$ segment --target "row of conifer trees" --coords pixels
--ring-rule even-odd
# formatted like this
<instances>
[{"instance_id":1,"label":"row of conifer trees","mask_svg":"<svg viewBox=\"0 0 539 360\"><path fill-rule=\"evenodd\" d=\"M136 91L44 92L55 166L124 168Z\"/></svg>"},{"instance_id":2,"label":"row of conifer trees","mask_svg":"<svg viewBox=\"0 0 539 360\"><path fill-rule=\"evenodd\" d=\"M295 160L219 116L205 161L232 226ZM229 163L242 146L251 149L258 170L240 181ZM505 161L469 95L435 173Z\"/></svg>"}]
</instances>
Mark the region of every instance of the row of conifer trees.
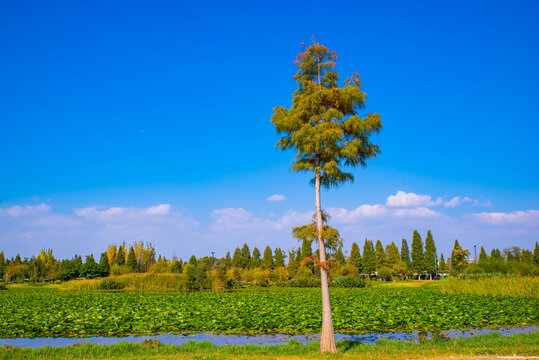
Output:
<instances>
[{"instance_id":1,"label":"row of conifer trees","mask_svg":"<svg viewBox=\"0 0 539 360\"><path fill-rule=\"evenodd\" d=\"M283 276L288 279L312 277L316 278L319 272L316 265L318 251L313 251L310 239L303 239L300 247L286 252L279 248L272 249L267 245L262 252L256 247L251 251L247 243L221 258L208 256L197 259L193 254L186 263L174 255L170 260L160 255L156 260L155 247L151 244L140 241L128 247L125 243L118 246L112 244L101 254L98 263L92 254L86 256L83 263L81 255L75 255L72 259L56 260L51 250L42 250L37 256L21 259L20 254L8 260L0 251L0 278L6 281L36 281L67 280L79 278L92 278L131 273L182 273L187 265L201 272L207 272L219 268L222 272L230 269L251 270L268 270L283 269L287 271ZM430 231L427 232L424 244L419 232L414 231L410 248L406 239L401 240L400 250L394 242L384 247L379 239L375 242L365 239L362 251L356 242L352 243L350 255L343 253L342 244L330 253L329 269L332 277L343 275L373 277L385 279L431 278L436 275L459 274L465 271L472 273L502 273L513 272L528 275L538 273L537 268L539 264L539 247L536 243L533 251L512 247L502 251L493 248L489 257L482 246L478 259L470 259L470 252L462 248L456 240L450 257L446 260L443 254L438 257L434 240Z\"/></svg>"}]
</instances>

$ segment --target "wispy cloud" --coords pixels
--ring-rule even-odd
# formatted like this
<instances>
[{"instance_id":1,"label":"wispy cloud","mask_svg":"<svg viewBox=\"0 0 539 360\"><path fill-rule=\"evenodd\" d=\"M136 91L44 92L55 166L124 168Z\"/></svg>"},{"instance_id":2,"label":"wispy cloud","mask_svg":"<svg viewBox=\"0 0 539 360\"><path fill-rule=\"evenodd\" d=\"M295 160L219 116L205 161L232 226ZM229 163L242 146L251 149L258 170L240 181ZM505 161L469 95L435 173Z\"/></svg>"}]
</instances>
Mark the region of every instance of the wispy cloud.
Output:
<instances>
[{"instance_id":1,"label":"wispy cloud","mask_svg":"<svg viewBox=\"0 0 539 360\"><path fill-rule=\"evenodd\" d=\"M270 196L266 199L269 201L276 202L278 202L286 200L286 199L285 195L279 194L275 194Z\"/></svg>"},{"instance_id":2,"label":"wispy cloud","mask_svg":"<svg viewBox=\"0 0 539 360\"><path fill-rule=\"evenodd\" d=\"M505 225L523 225L528 226L539 227L539 210L527 210L525 211L515 211L507 213L505 212L487 212L468 214L464 216L480 222L498 226Z\"/></svg>"}]
</instances>

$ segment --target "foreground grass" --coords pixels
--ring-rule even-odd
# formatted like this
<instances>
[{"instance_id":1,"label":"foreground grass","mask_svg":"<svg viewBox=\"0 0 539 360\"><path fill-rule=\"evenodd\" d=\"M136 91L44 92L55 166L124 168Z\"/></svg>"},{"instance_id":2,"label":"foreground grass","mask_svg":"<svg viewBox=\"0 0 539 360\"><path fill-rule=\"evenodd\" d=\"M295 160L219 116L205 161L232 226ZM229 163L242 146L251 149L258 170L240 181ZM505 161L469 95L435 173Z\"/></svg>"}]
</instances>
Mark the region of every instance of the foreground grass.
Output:
<instances>
[{"instance_id":1,"label":"foreground grass","mask_svg":"<svg viewBox=\"0 0 539 360\"><path fill-rule=\"evenodd\" d=\"M292 341L288 344L271 346L246 345L242 346L219 346L206 342L190 342L183 345L164 345L157 342L149 342L145 344L123 343L112 345L94 345L88 344L66 347L48 347L36 349L7 347L0 347L0 359L7 359L160 359L313 359L387 359L410 358L436 358L452 356L513 355L535 356L539 354L539 332L502 337L496 333L485 335L478 335L467 338L451 339L439 339L427 340L420 343L386 340L381 340L377 343L371 345L359 343L343 342L338 343L339 355L322 355L318 353L319 343L313 342L305 345Z\"/></svg>"}]
</instances>

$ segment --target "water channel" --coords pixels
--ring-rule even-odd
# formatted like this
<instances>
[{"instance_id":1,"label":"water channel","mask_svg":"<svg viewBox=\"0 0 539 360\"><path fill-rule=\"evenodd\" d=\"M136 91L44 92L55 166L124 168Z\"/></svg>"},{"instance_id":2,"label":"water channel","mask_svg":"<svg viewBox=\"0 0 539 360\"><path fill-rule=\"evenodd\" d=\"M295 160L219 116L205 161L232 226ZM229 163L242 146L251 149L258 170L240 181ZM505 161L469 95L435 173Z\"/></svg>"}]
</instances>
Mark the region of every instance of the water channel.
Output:
<instances>
[{"instance_id":1,"label":"water channel","mask_svg":"<svg viewBox=\"0 0 539 360\"><path fill-rule=\"evenodd\" d=\"M259 335L234 335L203 333L196 333L183 335L177 334L147 335L142 336L108 337L102 336L79 338L52 337L44 338L0 338L0 346L5 345L35 348L47 346L54 346L59 347L87 343L106 345L122 342L140 343L147 339L155 339L164 344L180 345L190 341L208 341L217 345L245 345L249 344L264 345L274 345L283 344L293 340L303 343L319 340L319 334L301 335L271 334ZM386 332L384 333L371 333L350 335L346 334L335 334L337 341L347 340L369 344L374 343L381 339L387 339L409 341L418 341L420 334L416 332ZM460 337L468 337L474 335L496 332L503 336L539 331L539 326L526 326L521 327L473 330L450 330L441 332L440 335L451 338ZM430 338L432 334L427 332L425 337Z\"/></svg>"}]
</instances>

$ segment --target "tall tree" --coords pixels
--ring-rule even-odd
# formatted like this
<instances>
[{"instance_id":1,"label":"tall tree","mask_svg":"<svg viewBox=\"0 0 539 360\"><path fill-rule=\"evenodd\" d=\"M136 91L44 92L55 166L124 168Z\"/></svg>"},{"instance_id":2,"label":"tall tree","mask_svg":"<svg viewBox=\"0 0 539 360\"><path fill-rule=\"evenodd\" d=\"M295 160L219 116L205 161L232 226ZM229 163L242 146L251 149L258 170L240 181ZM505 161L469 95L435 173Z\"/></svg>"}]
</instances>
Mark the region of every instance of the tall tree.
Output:
<instances>
[{"instance_id":1,"label":"tall tree","mask_svg":"<svg viewBox=\"0 0 539 360\"><path fill-rule=\"evenodd\" d=\"M384 248L380 240L377 240L376 244L375 245L376 267L376 271L379 272L382 268L387 266L387 256L385 252Z\"/></svg>"},{"instance_id":2,"label":"tall tree","mask_svg":"<svg viewBox=\"0 0 539 360\"><path fill-rule=\"evenodd\" d=\"M100 276L99 266L98 265L95 261L95 260L92 253L86 257L86 261L82 267L81 275L85 277L86 278L94 278Z\"/></svg>"},{"instance_id":3,"label":"tall tree","mask_svg":"<svg viewBox=\"0 0 539 360\"><path fill-rule=\"evenodd\" d=\"M403 238L402 240L401 247L401 259L410 269L411 267L411 263L409 249L407 242L407 240Z\"/></svg>"},{"instance_id":4,"label":"tall tree","mask_svg":"<svg viewBox=\"0 0 539 360\"><path fill-rule=\"evenodd\" d=\"M440 256L438 272L441 274L446 274L447 272L447 266L442 252Z\"/></svg>"},{"instance_id":5,"label":"tall tree","mask_svg":"<svg viewBox=\"0 0 539 360\"><path fill-rule=\"evenodd\" d=\"M479 264L483 264L487 262L488 261L488 257L483 247L484 246L481 246L480 251L478 262Z\"/></svg>"},{"instance_id":6,"label":"tall tree","mask_svg":"<svg viewBox=\"0 0 539 360\"><path fill-rule=\"evenodd\" d=\"M358 273L362 271L362 259L360 254L360 250L358 245L355 241L352 245L352 246L349 259L349 263L358 269Z\"/></svg>"},{"instance_id":7,"label":"tall tree","mask_svg":"<svg viewBox=\"0 0 539 360\"><path fill-rule=\"evenodd\" d=\"M131 246L128 254L126 266L133 272L137 272L138 270L138 264L135 252L133 246Z\"/></svg>"},{"instance_id":8,"label":"tall tree","mask_svg":"<svg viewBox=\"0 0 539 360\"><path fill-rule=\"evenodd\" d=\"M301 253L302 260L304 258L309 258L311 257L313 253L311 244L312 244L313 239L311 238L304 237L302 240Z\"/></svg>"},{"instance_id":9,"label":"tall tree","mask_svg":"<svg viewBox=\"0 0 539 360\"><path fill-rule=\"evenodd\" d=\"M282 106L273 108L274 113L271 119L279 133L284 135L276 145L283 150L293 149L296 154L291 170L314 173L315 196L321 276L322 300L323 306L322 317L321 352L337 352L334 335L329 293L326 257L322 235L322 211L320 197L320 186L331 187L353 179L353 175L343 171L344 167L366 166L366 159L375 157L379 150L377 145L372 144L369 137L383 128L378 114L368 114L363 120L359 115L359 111L365 107L366 94L361 91L362 84L357 73L345 80L342 87L338 86L339 74L334 70L337 53L318 43L313 38L313 43L297 55L296 65L299 69L295 77L299 87L293 94L292 108L288 109Z\"/></svg>"},{"instance_id":10,"label":"tall tree","mask_svg":"<svg viewBox=\"0 0 539 360\"><path fill-rule=\"evenodd\" d=\"M236 247L232 259L232 267L237 268L241 268L242 264L241 251L238 247Z\"/></svg>"},{"instance_id":11,"label":"tall tree","mask_svg":"<svg viewBox=\"0 0 539 360\"><path fill-rule=\"evenodd\" d=\"M227 251L224 261L224 263L225 269L229 269L232 265L232 262L231 258L230 251Z\"/></svg>"},{"instance_id":12,"label":"tall tree","mask_svg":"<svg viewBox=\"0 0 539 360\"><path fill-rule=\"evenodd\" d=\"M388 265L390 269L395 269L398 264L403 262L402 261L400 257L399 250L399 249L396 244L392 241L387 247L386 245L387 263L387 267Z\"/></svg>"},{"instance_id":13,"label":"tall tree","mask_svg":"<svg viewBox=\"0 0 539 360\"><path fill-rule=\"evenodd\" d=\"M430 230L428 230L425 242L425 252L423 258L424 264L424 268L429 274L431 281L433 275L436 271L437 267L437 257L435 244Z\"/></svg>"},{"instance_id":14,"label":"tall tree","mask_svg":"<svg viewBox=\"0 0 539 360\"><path fill-rule=\"evenodd\" d=\"M112 267L115 263L117 252L117 246L114 244L110 245L109 245L107 249L107 256L109 260L109 268Z\"/></svg>"},{"instance_id":15,"label":"tall tree","mask_svg":"<svg viewBox=\"0 0 539 360\"><path fill-rule=\"evenodd\" d=\"M341 265L345 263L345 257L342 251L342 246L339 246L337 250L334 255L334 258L337 263L341 264Z\"/></svg>"},{"instance_id":16,"label":"tall tree","mask_svg":"<svg viewBox=\"0 0 539 360\"><path fill-rule=\"evenodd\" d=\"M451 271L456 274L460 274L466 267L468 263L466 258L470 255L468 250L466 250L461 247L456 238L451 256Z\"/></svg>"},{"instance_id":17,"label":"tall tree","mask_svg":"<svg viewBox=\"0 0 539 360\"><path fill-rule=\"evenodd\" d=\"M539 265L539 246L537 242L536 241L533 253L534 263L534 264Z\"/></svg>"},{"instance_id":18,"label":"tall tree","mask_svg":"<svg viewBox=\"0 0 539 360\"><path fill-rule=\"evenodd\" d=\"M411 266L412 270L417 274L419 280L421 274L424 270L423 253L423 243L420 235L417 230L414 230L412 244L411 260L412 258Z\"/></svg>"},{"instance_id":19,"label":"tall tree","mask_svg":"<svg viewBox=\"0 0 539 360\"><path fill-rule=\"evenodd\" d=\"M376 268L376 258L372 241L365 239L362 262L363 268L363 272L368 275L370 276L371 275L375 272Z\"/></svg>"},{"instance_id":20,"label":"tall tree","mask_svg":"<svg viewBox=\"0 0 539 360\"><path fill-rule=\"evenodd\" d=\"M0 279L2 279L5 272L5 266L6 268L5 261L5 257L3 252L0 252Z\"/></svg>"},{"instance_id":21,"label":"tall tree","mask_svg":"<svg viewBox=\"0 0 539 360\"><path fill-rule=\"evenodd\" d=\"M253 268L257 268L260 267L261 263L261 254L259 250L255 247L253 250L252 259L251 263Z\"/></svg>"},{"instance_id":22,"label":"tall tree","mask_svg":"<svg viewBox=\"0 0 539 360\"><path fill-rule=\"evenodd\" d=\"M109 276L110 271L109 260L107 254L107 252L105 252L101 254L99 265L100 276L105 277Z\"/></svg>"},{"instance_id":23,"label":"tall tree","mask_svg":"<svg viewBox=\"0 0 539 360\"><path fill-rule=\"evenodd\" d=\"M274 260L272 251L270 247L268 246L267 245L264 251L262 263L262 268L265 269L273 269L274 265Z\"/></svg>"},{"instance_id":24,"label":"tall tree","mask_svg":"<svg viewBox=\"0 0 539 360\"><path fill-rule=\"evenodd\" d=\"M126 261L125 256L124 249L123 251L123 246L120 246L118 249L115 259L115 264L117 265L124 266Z\"/></svg>"},{"instance_id":25,"label":"tall tree","mask_svg":"<svg viewBox=\"0 0 539 360\"><path fill-rule=\"evenodd\" d=\"M274 258L275 260L275 268L284 267L285 265L285 255L283 251L279 248L276 248L274 252L275 254Z\"/></svg>"},{"instance_id":26,"label":"tall tree","mask_svg":"<svg viewBox=\"0 0 539 360\"><path fill-rule=\"evenodd\" d=\"M247 244L245 242L241 250L241 267L245 269L251 267L251 255L250 250Z\"/></svg>"}]
</instances>

